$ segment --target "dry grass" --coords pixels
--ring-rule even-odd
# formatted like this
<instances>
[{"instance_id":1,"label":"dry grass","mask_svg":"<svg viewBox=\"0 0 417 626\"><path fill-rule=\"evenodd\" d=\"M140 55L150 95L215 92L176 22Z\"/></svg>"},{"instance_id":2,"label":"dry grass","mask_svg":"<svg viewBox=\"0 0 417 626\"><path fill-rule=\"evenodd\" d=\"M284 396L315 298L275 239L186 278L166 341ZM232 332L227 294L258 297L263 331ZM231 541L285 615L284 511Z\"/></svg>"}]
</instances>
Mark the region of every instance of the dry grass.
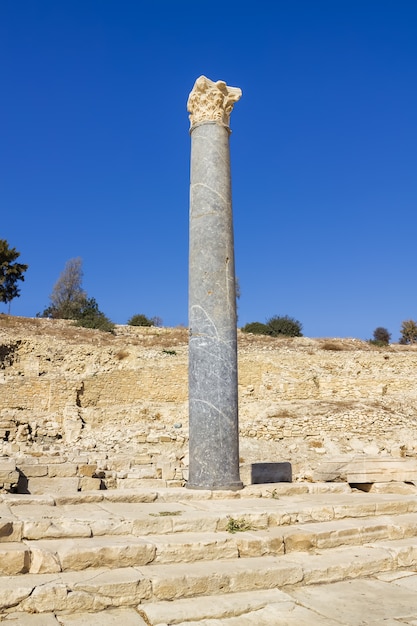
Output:
<instances>
[{"instance_id":1,"label":"dry grass","mask_svg":"<svg viewBox=\"0 0 417 626\"><path fill-rule=\"evenodd\" d=\"M333 351L343 351L351 349L339 341L324 341L324 342L320 344L320 349L324 350Z\"/></svg>"},{"instance_id":2,"label":"dry grass","mask_svg":"<svg viewBox=\"0 0 417 626\"><path fill-rule=\"evenodd\" d=\"M72 320L55 320L43 318L29 318L7 315L0 312L0 335L7 334L7 338L30 336L49 337L75 344L114 347L117 359L127 358L123 354L130 345L163 350L174 351L187 346L189 337L188 329L181 326L175 328L143 327L120 325L116 325L114 334L97 330L76 326ZM365 341L351 338L324 338L310 339L306 338L272 337L264 335L255 335L238 330L238 345L240 350L249 351L266 349L303 351L313 355L317 350L336 351L374 351L392 354L398 352L417 352L417 344L409 345L391 344L385 348L374 346Z\"/></svg>"}]
</instances>

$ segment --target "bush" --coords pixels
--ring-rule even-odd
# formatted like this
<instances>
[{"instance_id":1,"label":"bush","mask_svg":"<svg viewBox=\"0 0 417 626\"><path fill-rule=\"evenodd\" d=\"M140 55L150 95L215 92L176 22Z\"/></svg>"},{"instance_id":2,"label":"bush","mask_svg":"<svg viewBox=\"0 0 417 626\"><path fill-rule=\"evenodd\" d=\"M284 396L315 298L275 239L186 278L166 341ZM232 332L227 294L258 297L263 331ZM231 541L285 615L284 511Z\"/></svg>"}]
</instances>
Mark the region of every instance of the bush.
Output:
<instances>
[{"instance_id":1,"label":"bush","mask_svg":"<svg viewBox=\"0 0 417 626\"><path fill-rule=\"evenodd\" d=\"M246 333L249 333L265 335L271 335L272 333L271 328L269 327L265 324L258 322L253 322L245 325L241 330Z\"/></svg>"},{"instance_id":2,"label":"bush","mask_svg":"<svg viewBox=\"0 0 417 626\"><path fill-rule=\"evenodd\" d=\"M266 321L267 326L271 328L272 332L270 334L275 337L279 336L298 337L302 337L302 324L297 320L288 316L275 316Z\"/></svg>"},{"instance_id":3,"label":"bush","mask_svg":"<svg viewBox=\"0 0 417 626\"><path fill-rule=\"evenodd\" d=\"M374 330L373 335L373 341L371 341L372 344L377 345L388 345L390 341L391 337L391 335L387 329L383 327L378 327Z\"/></svg>"},{"instance_id":4,"label":"bush","mask_svg":"<svg viewBox=\"0 0 417 626\"><path fill-rule=\"evenodd\" d=\"M247 323L241 330L244 332L249 333L267 335L275 337L279 336L298 337L303 336L301 332L302 328L302 324L298 321L288 316L275 316L267 320L266 324L258 322Z\"/></svg>"},{"instance_id":5,"label":"bush","mask_svg":"<svg viewBox=\"0 0 417 626\"><path fill-rule=\"evenodd\" d=\"M94 298L87 298L83 303L77 314L76 321L76 325L87 328L96 329L107 332L113 332L115 326L105 314L99 310L97 302Z\"/></svg>"},{"instance_id":6,"label":"bush","mask_svg":"<svg viewBox=\"0 0 417 626\"><path fill-rule=\"evenodd\" d=\"M143 314L135 314L128 320L127 324L133 326L139 326L150 327L155 325L154 320L149 318Z\"/></svg>"}]
</instances>

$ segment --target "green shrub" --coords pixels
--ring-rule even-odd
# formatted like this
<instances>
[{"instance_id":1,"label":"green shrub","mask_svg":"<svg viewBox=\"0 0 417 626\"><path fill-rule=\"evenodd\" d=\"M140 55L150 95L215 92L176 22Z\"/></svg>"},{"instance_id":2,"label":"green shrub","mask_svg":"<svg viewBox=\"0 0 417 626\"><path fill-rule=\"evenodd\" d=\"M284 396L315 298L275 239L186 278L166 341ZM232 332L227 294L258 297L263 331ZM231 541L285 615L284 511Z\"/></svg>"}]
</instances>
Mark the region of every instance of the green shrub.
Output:
<instances>
[{"instance_id":1,"label":"green shrub","mask_svg":"<svg viewBox=\"0 0 417 626\"><path fill-rule=\"evenodd\" d=\"M77 314L76 321L76 325L87 328L96 329L107 332L114 332L114 324L104 313L99 310L97 302L94 298L88 298L82 304Z\"/></svg>"},{"instance_id":2,"label":"green shrub","mask_svg":"<svg viewBox=\"0 0 417 626\"><path fill-rule=\"evenodd\" d=\"M253 322L245 325L241 330L246 333L258 334L263 335L271 335L272 333L270 327L269 327L265 324L258 322Z\"/></svg>"},{"instance_id":3,"label":"green shrub","mask_svg":"<svg viewBox=\"0 0 417 626\"><path fill-rule=\"evenodd\" d=\"M279 336L298 337L302 337L302 324L297 320L286 315L284 316L275 316L267 320L266 325L270 327L272 332L270 334L275 337Z\"/></svg>"},{"instance_id":4,"label":"green shrub","mask_svg":"<svg viewBox=\"0 0 417 626\"><path fill-rule=\"evenodd\" d=\"M127 321L128 325L135 326L140 326L149 327L154 326L154 321L143 314L135 314Z\"/></svg>"},{"instance_id":5,"label":"green shrub","mask_svg":"<svg viewBox=\"0 0 417 626\"><path fill-rule=\"evenodd\" d=\"M387 329L383 327L378 327L374 330L373 335L373 340L369 341L374 345L388 345L390 341L391 337L391 335Z\"/></svg>"}]
</instances>

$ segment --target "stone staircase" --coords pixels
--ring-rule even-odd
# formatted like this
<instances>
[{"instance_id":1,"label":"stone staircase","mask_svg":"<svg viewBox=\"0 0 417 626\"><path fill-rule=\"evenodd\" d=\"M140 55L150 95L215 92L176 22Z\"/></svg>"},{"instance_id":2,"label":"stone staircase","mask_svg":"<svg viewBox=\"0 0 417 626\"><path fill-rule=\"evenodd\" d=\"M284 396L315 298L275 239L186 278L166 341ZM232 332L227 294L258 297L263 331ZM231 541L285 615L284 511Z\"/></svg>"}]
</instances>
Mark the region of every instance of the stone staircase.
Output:
<instances>
[{"instance_id":1,"label":"stone staircase","mask_svg":"<svg viewBox=\"0 0 417 626\"><path fill-rule=\"evenodd\" d=\"M217 626L297 624L333 625L347 623L317 615L314 619L301 613L294 594L307 587L367 577L409 575L417 570L417 488L414 494L378 494L352 491L346 483L279 483L249 486L238 492L193 491L182 488L146 488L85 491L37 495L29 494L0 494L0 621L27 626L111 625L124 620L124 626Z\"/></svg>"}]
</instances>

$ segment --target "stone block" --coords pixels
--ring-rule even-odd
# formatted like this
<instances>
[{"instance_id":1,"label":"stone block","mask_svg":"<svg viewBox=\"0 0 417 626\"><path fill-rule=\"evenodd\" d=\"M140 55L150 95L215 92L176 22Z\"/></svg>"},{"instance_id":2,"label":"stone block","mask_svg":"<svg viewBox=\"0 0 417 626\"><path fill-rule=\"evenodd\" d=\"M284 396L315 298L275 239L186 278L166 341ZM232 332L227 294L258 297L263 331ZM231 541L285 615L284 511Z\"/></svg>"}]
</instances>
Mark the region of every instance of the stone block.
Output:
<instances>
[{"instance_id":1,"label":"stone block","mask_svg":"<svg viewBox=\"0 0 417 626\"><path fill-rule=\"evenodd\" d=\"M18 468L22 474L29 478L34 477L43 477L48 475L48 466L39 464L38 463L34 464L29 464L25 463L19 463Z\"/></svg>"},{"instance_id":2,"label":"stone block","mask_svg":"<svg viewBox=\"0 0 417 626\"><path fill-rule=\"evenodd\" d=\"M96 472L97 468L96 464L82 464L78 466L78 470L79 476L86 477L93 477Z\"/></svg>"},{"instance_id":3,"label":"stone block","mask_svg":"<svg viewBox=\"0 0 417 626\"><path fill-rule=\"evenodd\" d=\"M50 478L48 477L34 477L29 480L27 485L28 493L35 494L43 494L77 492L79 488L79 477Z\"/></svg>"},{"instance_id":4,"label":"stone block","mask_svg":"<svg viewBox=\"0 0 417 626\"><path fill-rule=\"evenodd\" d=\"M324 482L343 481L347 482L347 476L346 478L348 464L352 461L352 457L340 457L328 460L320 464L318 468L313 473L313 480L316 482Z\"/></svg>"},{"instance_id":5,"label":"stone block","mask_svg":"<svg viewBox=\"0 0 417 626\"><path fill-rule=\"evenodd\" d=\"M14 458L6 457L0 457L0 472L4 472L15 471L16 467L16 463Z\"/></svg>"},{"instance_id":6,"label":"stone block","mask_svg":"<svg viewBox=\"0 0 417 626\"><path fill-rule=\"evenodd\" d=\"M0 544L0 573L4 575L13 575L26 573L29 570L30 556L29 548L23 544L19 543L9 542Z\"/></svg>"},{"instance_id":7,"label":"stone block","mask_svg":"<svg viewBox=\"0 0 417 626\"><path fill-rule=\"evenodd\" d=\"M78 466L73 463L61 463L57 464L49 465L48 475L51 477L73 477L77 475Z\"/></svg>"},{"instance_id":8,"label":"stone block","mask_svg":"<svg viewBox=\"0 0 417 626\"><path fill-rule=\"evenodd\" d=\"M346 472L347 474L347 480L350 484L361 483L407 482L412 482L417 481L417 462L388 457L355 457L348 465Z\"/></svg>"},{"instance_id":9,"label":"stone block","mask_svg":"<svg viewBox=\"0 0 417 626\"><path fill-rule=\"evenodd\" d=\"M102 483L101 479L99 478L93 478L84 476L79 479L79 490L84 491L98 490L101 489Z\"/></svg>"},{"instance_id":10,"label":"stone block","mask_svg":"<svg viewBox=\"0 0 417 626\"><path fill-rule=\"evenodd\" d=\"M282 482L292 482L292 467L290 462L267 462L265 463L255 463L251 465L251 484L277 483Z\"/></svg>"}]
</instances>

